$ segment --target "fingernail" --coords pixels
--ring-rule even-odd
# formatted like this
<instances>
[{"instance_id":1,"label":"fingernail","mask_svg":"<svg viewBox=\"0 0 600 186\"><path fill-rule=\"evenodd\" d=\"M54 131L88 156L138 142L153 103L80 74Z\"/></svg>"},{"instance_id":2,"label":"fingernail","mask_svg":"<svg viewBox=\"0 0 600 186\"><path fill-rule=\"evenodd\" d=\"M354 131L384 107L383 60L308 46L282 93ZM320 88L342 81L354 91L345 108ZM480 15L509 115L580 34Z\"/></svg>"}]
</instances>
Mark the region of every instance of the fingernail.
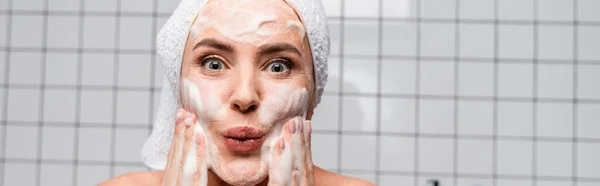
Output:
<instances>
[{"instance_id":1,"label":"fingernail","mask_svg":"<svg viewBox=\"0 0 600 186\"><path fill-rule=\"evenodd\" d=\"M306 120L306 132L310 134L312 130L312 125L311 127L312 124L310 120Z\"/></svg>"},{"instance_id":2,"label":"fingernail","mask_svg":"<svg viewBox=\"0 0 600 186\"><path fill-rule=\"evenodd\" d=\"M184 122L186 125L187 126L191 126L193 122L193 117L192 116L188 116L185 120Z\"/></svg>"},{"instance_id":3,"label":"fingernail","mask_svg":"<svg viewBox=\"0 0 600 186\"><path fill-rule=\"evenodd\" d=\"M279 142L278 141L280 149L284 149L285 147L285 142L283 138L284 137L280 137Z\"/></svg>"},{"instance_id":4,"label":"fingernail","mask_svg":"<svg viewBox=\"0 0 600 186\"><path fill-rule=\"evenodd\" d=\"M302 121L298 121L297 124L298 122L298 127L300 132L303 132L304 130L304 125ZM300 120L302 119L298 119L296 120Z\"/></svg>"},{"instance_id":5,"label":"fingernail","mask_svg":"<svg viewBox=\"0 0 600 186\"><path fill-rule=\"evenodd\" d=\"M177 116L176 114L177 119L179 119L183 116L183 112L182 109L178 109L177 112Z\"/></svg>"},{"instance_id":6,"label":"fingernail","mask_svg":"<svg viewBox=\"0 0 600 186\"><path fill-rule=\"evenodd\" d=\"M291 133L295 133L295 121L296 123L295 119L291 121L288 125L288 131Z\"/></svg>"}]
</instances>

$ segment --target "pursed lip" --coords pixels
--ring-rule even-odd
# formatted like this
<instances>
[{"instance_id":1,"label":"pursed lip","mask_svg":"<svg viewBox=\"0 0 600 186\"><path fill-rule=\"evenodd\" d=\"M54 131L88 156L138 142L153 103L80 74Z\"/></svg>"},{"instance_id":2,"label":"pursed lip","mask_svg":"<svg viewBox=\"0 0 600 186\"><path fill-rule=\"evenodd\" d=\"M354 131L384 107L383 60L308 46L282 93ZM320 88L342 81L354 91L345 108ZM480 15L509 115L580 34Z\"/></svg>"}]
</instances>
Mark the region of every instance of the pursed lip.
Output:
<instances>
[{"instance_id":1,"label":"pursed lip","mask_svg":"<svg viewBox=\"0 0 600 186\"><path fill-rule=\"evenodd\" d=\"M266 132L255 128L244 126L246 127L239 127L231 128L227 130L223 133L224 141L225 146L231 151L239 153L248 153L253 151L261 147L265 139Z\"/></svg>"}]
</instances>

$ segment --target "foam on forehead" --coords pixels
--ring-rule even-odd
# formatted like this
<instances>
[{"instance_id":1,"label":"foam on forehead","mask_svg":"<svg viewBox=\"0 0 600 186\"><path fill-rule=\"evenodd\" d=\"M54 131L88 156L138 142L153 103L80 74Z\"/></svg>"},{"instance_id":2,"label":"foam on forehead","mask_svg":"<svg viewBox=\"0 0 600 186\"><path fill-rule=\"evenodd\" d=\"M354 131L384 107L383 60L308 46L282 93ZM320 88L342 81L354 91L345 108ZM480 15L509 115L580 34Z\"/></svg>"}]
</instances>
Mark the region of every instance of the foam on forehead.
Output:
<instances>
[{"instance_id":1,"label":"foam on forehead","mask_svg":"<svg viewBox=\"0 0 600 186\"><path fill-rule=\"evenodd\" d=\"M258 46L269 42L277 36L282 36L291 39L300 39L300 43L304 41L305 31L303 26L294 10L283 1L279 0L263 0L259 1L251 0L212 0L203 6L190 30L190 34L192 41L196 41L206 29L214 29L227 38L234 41ZM293 36L297 34L298 38Z\"/></svg>"}]
</instances>

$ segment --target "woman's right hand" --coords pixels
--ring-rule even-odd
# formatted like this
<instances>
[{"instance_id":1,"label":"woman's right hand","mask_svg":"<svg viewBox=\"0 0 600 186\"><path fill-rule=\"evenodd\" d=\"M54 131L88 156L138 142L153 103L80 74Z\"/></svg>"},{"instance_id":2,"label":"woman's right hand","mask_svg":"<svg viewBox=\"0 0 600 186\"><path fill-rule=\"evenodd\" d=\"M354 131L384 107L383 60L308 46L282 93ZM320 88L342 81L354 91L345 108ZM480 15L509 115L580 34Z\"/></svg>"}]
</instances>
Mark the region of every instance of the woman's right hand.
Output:
<instances>
[{"instance_id":1,"label":"woman's right hand","mask_svg":"<svg viewBox=\"0 0 600 186\"><path fill-rule=\"evenodd\" d=\"M199 185L207 185L207 169L205 165L206 149L204 135L193 127L201 127L196 125L196 115L180 108L177 112L174 134L169 151L167 163L165 170L163 182L162 186L176 186Z\"/></svg>"}]
</instances>

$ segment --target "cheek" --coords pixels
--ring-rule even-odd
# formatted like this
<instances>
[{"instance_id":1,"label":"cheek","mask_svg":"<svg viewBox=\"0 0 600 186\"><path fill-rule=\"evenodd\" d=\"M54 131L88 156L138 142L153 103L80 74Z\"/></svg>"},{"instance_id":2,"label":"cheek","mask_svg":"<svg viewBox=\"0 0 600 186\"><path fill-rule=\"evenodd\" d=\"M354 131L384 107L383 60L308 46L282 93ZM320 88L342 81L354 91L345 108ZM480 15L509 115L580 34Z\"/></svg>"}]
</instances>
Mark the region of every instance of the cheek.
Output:
<instances>
[{"instance_id":1,"label":"cheek","mask_svg":"<svg viewBox=\"0 0 600 186\"><path fill-rule=\"evenodd\" d=\"M309 95L305 87L294 87L286 84L278 85L272 84L264 86L265 99L261 102L261 106L259 108L259 122L270 127L278 123L283 123L287 119L297 116L305 115L308 103Z\"/></svg>"},{"instance_id":2,"label":"cheek","mask_svg":"<svg viewBox=\"0 0 600 186\"><path fill-rule=\"evenodd\" d=\"M227 92L228 88L222 83L217 82L213 82L209 80L202 80L197 77L188 77L189 82L193 82L191 84L196 87L198 91L194 92L194 93L199 104L195 109L196 114L201 121L202 119L202 123L208 124L210 120L211 121L221 120L225 115L224 108L226 108L221 95L222 93Z\"/></svg>"}]
</instances>

